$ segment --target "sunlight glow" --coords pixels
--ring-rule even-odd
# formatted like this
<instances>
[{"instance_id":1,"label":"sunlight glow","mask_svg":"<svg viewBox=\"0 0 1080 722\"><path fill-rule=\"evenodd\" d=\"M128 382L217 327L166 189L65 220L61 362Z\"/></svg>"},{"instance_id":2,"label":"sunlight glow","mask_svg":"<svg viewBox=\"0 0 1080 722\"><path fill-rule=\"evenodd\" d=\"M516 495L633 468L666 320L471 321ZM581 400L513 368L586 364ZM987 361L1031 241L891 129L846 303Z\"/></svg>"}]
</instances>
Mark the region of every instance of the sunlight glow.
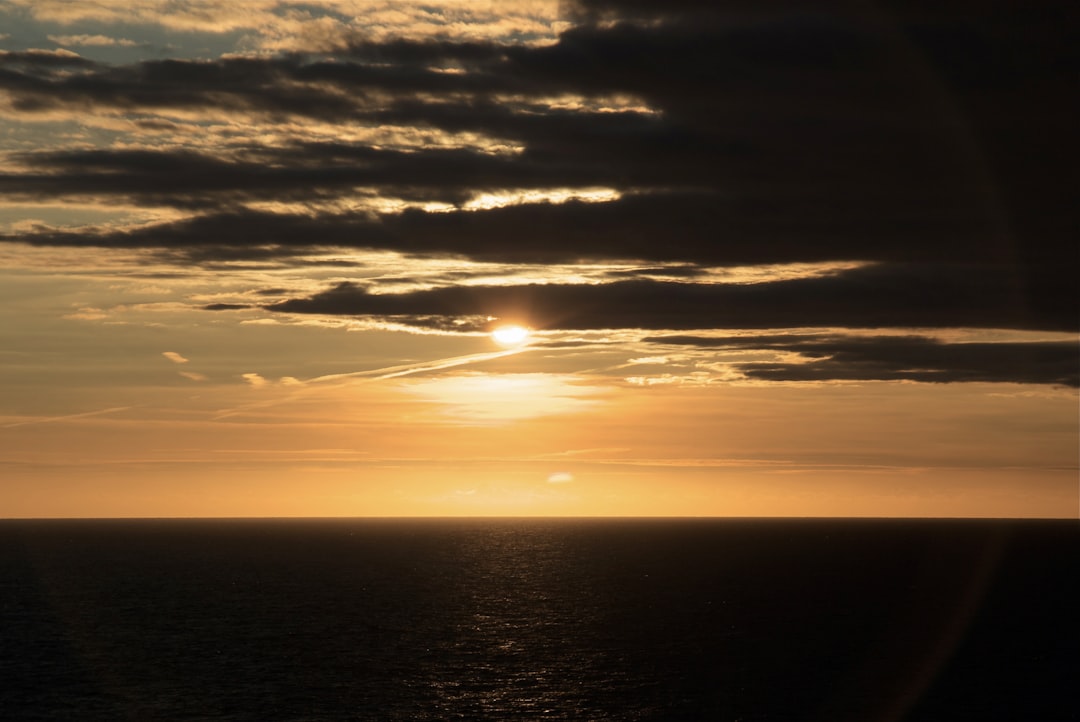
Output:
<instances>
[{"instance_id":1,"label":"sunlight glow","mask_svg":"<svg viewBox=\"0 0 1080 722\"><path fill-rule=\"evenodd\" d=\"M463 424L488 425L541 417L572 414L592 410L599 404L604 388L584 384L574 376L541 373L517 374L462 373L440 377L416 379L404 385L405 390L442 407L440 415L458 426Z\"/></svg>"},{"instance_id":2,"label":"sunlight glow","mask_svg":"<svg viewBox=\"0 0 1080 722\"><path fill-rule=\"evenodd\" d=\"M513 347L521 345L528 341L530 334L528 329L519 325L505 325L494 329L491 333L492 339L499 345L505 347Z\"/></svg>"}]
</instances>

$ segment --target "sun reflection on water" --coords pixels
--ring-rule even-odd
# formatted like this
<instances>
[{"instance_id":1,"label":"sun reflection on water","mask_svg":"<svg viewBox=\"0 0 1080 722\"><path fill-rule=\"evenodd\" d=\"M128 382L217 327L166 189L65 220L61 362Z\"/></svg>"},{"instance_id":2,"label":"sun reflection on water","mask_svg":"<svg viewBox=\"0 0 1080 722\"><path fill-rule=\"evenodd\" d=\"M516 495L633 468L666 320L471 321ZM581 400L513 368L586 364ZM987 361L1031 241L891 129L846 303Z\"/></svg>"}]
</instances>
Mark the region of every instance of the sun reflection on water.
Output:
<instances>
[{"instance_id":1,"label":"sun reflection on water","mask_svg":"<svg viewBox=\"0 0 1080 722\"><path fill-rule=\"evenodd\" d=\"M502 521L467 531L454 547L461 593L454 608L447 611L448 633L444 649L438 651L450 662L430 681L439 712L461 718L514 719L539 717L564 720L596 719L588 699L589 690L601 689L612 680L602 680L604 665L600 647L582 640L594 640L603 623L600 604L580 603L591 596L589 585L572 562L565 536L541 525L515 526Z\"/></svg>"}]
</instances>

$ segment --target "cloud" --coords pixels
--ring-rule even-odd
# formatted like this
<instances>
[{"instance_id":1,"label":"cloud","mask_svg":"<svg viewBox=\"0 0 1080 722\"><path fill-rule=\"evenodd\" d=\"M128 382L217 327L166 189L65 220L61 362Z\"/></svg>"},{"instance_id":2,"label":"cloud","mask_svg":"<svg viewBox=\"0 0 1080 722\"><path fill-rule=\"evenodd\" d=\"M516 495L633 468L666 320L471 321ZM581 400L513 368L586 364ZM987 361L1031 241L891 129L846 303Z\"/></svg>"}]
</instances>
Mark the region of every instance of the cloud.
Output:
<instances>
[{"instance_id":1,"label":"cloud","mask_svg":"<svg viewBox=\"0 0 1080 722\"><path fill-rule=\"evenodd\" d=\"M1061 188L1031 164L1054 162L1038 150L1049 140L1068 145L1072 136L1042 122L1027 108L1049 109L1067 75L1056 65L1002 61L1058 42L1061 30L1021 12L1030 40L992 33L996 10L971 20L925 11L897 19L900 36L927 53L952 99L943 105L888 34L835 8L810 11L785 3L764 11L686 3L651 9L636 3L572 3L563 9L579 21L552 45L533 47L484 41L397 40L359 42L338 54L148 61L121 67L82 62L80 71L59 73L48 63L15 61L0 80L15 108L25 112L71 107L74 111L263 113L269 123L282 116L438 130L473 136L473 148L400 150L349 142L248 145L242 154L169 149L55 150L19 156L27 171L8 175L7 192L43 197L90 193L187 208L230 206L259 199L309 200L346 195L365 185L377 196L458 203L490 188L608 185L640 195L610 208L533 208L476 218L407 214L370 224L371 235L394 239L416 232L419 250L497 256L508 228L515 234L514 254L541 262L574 250L599 258L621 243L651 259L662 236L688 260L746 254L857 259L892 254L978 254L1035 264L1063 238ZM636 98L641 109L599 113L602 98ZM996 71L978 70L947 49L956 40ZM497 137L520 149L505 159L485 151ZM326 216L311 225L354 227L349 217ZM978 128L986 147L976 148L960 121ZM477 231L477 241L453 233L455 225ZM578 106L552 104L558 97L579 98ZM1020 92L1026 104L995 102ZM542 239L537 227L558 230ZM1018 173L996 173L997 163Z\"/></svg>"},{"instance_id":2,"label":"cloud","mask_svg":"<svg viewBox=\"0 0 1080 722\"><path fill-rule=\"evenodd\" d=\"M268 201L328 201L362 186L378 189L369 193L373 207L378 198L447 203L474 209L485 203L494 205L491 194L479 189L517 189L542 199L554 193L570 200L606 199L590 186L617 181L617 171L568 162L533 161L470 149L397 150L352 148L330 143L308 143L247 154L245 159L228 159L220 151L213 154L142 149L42 151L11 156L27 170L0 176L0 188L27 199L46 200L75 195L189 209L230 208L241 202ZM607 199L619 196L608 189ZM475 191L462 183L474 183Z\"/></svg>"},{"instance_id":3,"label":"cloud","mask_svg":"<svg viewBox=\"0 0 1080 722\"><path fill-rule=\"evenodd\" d=\"M95 246L158 249L163 258L208 263L241 260L286 260L322 247L359 248L438 256L462 255L481 261L511 263L565 263L580 259L665 261L719 266L855 260L950 264L941 273L964 264L975 276L986 270L992 286L1011 274L1023 297L1019 301L1039 313L1074 317L1073 262L1065 246L1056 251L1053 237L1018 248L986 242L993 234L982 225L935 224L865 212L861 226L842 214L800 219L798 210L746 215L715 194L638 194L606 203L527 204L476 212L430 213L416 210L401 213L287 214L240 210L121 230L48 230L4 236L4 240L47 246ZM964 287L974 282L960 279Z\"/></svg>"},{"instance_id":4,"label":"cloud","mask_svg":"<svg viewBox=\"0 0 1080 722\"><path fill-rule=\"evenodd\" d=\"M241 376L245 382L255 388L260 388L268 385L269 381L257 373L252 372L250 373L243 373Z\"/></svg>"},{"instance_id":5,"label":"cloud","mask_svg":"<svg viewBox=\"0 0 1080 722\"><path fill-rule=\"evenodd\" d=\"M254 307L249 304L227 303L214 303L203 306L204 310L216 311L237 310L242 310L252 308Z\"/></svg>"},{"instance_id":6,"label":"cloud","mask_svg":"<svg viewBox=\"0 0 1080 722\"><path fill-rule=\"evenodd\" d=\"M904 327L996 327L1075 331L1078 323L1077 304L1062 298L1058 308L1035 308L1023 304L1023 290L1008 269L981 269L976 274L966 267L885 264L840 271L834 275L752 284L703 284L638 280L598 284L557 284L498 286L454 286L403 293L374 293L349 281L307 298L295 298L266 306L267 310L301 314L394 316L423 325L447 324L446 318L479 319L494 317L544 329L669 329L831 327L875 328Z\"/></svg>"},{"instance_id":7,"label":"cloud","mask_svg":"<svg viewBox=\"0 0 1080 722\"><path fill-rule=\"evenodd\" d=\"M430 288L390 294L351 260L339 260L342 283L319 293L264 306L279 313L361 316L448 331L478 331L487 316L518 318L543 328L680 330L798 328L999 328L1077 331L1080 312L1074 281L1080 271L1066 161L1077 141L1066 106L1076 77L1068 26L1050 12L986 3L977 14L919 4L864 14L836 5L722 3L582 0L562 4L558 37L551 8L501 4L518 34L498 36L495 12L457 3L367 5L363 15L257 1L238 10L205 6L169 15L161 4L139 6L139 21L216 33L246 28L254 33L251 47L288 51L104 65L65 50L0 52L0 111L23 122L91 121L117 143L54 140L8 151L0 191L11 203L74 204L140 209L166 219L138 225L19 227L0 242L151 251L158 261L185 266L255 263L301 268L310 254L354 249L396 252L405 258L452 259L519 266L599 262L664 267L662 276L615 268L604 282L452 286L449 274ZM870 373L915 375L859 348L836 348L828 361L742 369L757 378ZM716 284L716 268L842 262L852 267L808 278ZM26 7L41 19L117 21L122 5L108 1L79 9L54 2ZM981 367L957 356L948 362L952 379ZM109 38L75 33L53 39L88 44ZM1018 375L1004 357L985 374ZM210 303L205 310L240 310L246 303ZM599 188L604 202L582 201Z\"/></svg>"},{"instance_id":8,"label":"cloud","mask_svg":"<svg viewBox=\"0 0 1080 722\"><path fill-rule=\"evenodd\" d=\"M79 308L76 312L63 315L63 318L67 319L92 321L105 319L110 316L105 310L95 307L84 306Z\"/></svg>"},{"instance_id":9,"label":"cloud","mask_svg":"<svg viewBox=\"0 0 1080 722\"><path fill-rule=\"evenodd\" d=\"M0 67L5 68L4 81L15 81L21 71L30 74L37 72L46 72L51 74L56 67L67 68L72 66L95 67L95 62L83 58L76 53L66 49L47 49L31 48L24 51L14 51L0 50Z\"/></svg>"},{"instance_id":10,"label":"cloud","mask_svg":"<svg viewBox=\"0 0 1080 722\"><path fill-rule=\"evenodd\" d=\"M13 428L31 425L50 423L56 423L73 420L93 417L121 412L135 407L124 406L122 407L114 407L93 411L66 415L35 418L25 421L6 424L1 428Z\"/></svg>"},{"instance_id":11,"label":"cloud","mask_svg":"<svg viewBox=\"0 0 1080 722\"><path fill-rule=\"evenodd\" d=\"M73 3L68 0L10 0L7 4L18 8L40 21L69 25L78 23L156 26L165 30L216 35L243 32L249 44L262 49L293 50L326 48L353 39L435 36L481 38L515 33L520 36L543 38L550 36L559 14L559 3L552 0L503 0L494 5L466 0L365 0L358 2L343 0L316 3L287 0L246 0L238 5L206 0L189 0L181 4L164 0L141 0L136 4L123 0L99 0L93 3Z\"/></svg>"},{"instance_id":12,"label":"cloud","mask_svg":"<svg viewBox=\"0 0 1080 722\"><path fill-rule=\"evenodd\" d=\"M162 352L162 356L163 356L174 363L179 364L185 364L189 362L189 360L180 354L176 352L171 351Z\"/></svg>"},{"instance_id":13,"label":"cloud","mask_svg":"<svg viewBox=\"0 0 1080 722\"><path fill-rule=\"evenodd\" d=\"M250 410L267 408L300 397L321 387L343 386L359 382L375 382L464 366L523 353L527 350L524 346L495 352L466 355L359 371L330 374L302 380L289 376L280 378L278 383L283 386L292 387L291 393L285 396L261 401L232 408L220 409L215 416L216 419L230 417ZM240 376L252 386L259 388L268 385L269 381L257 373L245 373Z\"/></svg>"},{"instance_id":14,"label":"cloud","mask_svg":"<svg viewBox=\"0 0 1080 722\"><path fill-rule=\"evenodd\" d=\"M674 335L645 338L647 342L672 346L685 346L714 351L718 360L727 354L733 356L730 363L748 378L777 381L873 380L904 380L936 383L959 382L1000 382L1080 386L1080 349L1074 341L998 342L973 342L951 343L916 335L853 336L840 334L766 335L707 337ZM797 359L762 361L741 360L738 353L749 350L778 351L798 355Z\"/></svg>"},{"instance_id":15,"label":"cloud","mask_svg":"<svg viewBox=\"0 0 1080 722\"><path fill-rule=\"evenodd\" d=\"M124 38L116 38L103 35L77 34L79 35L47 35L48 39L60 45L69 46L109 46L132 47L139 45L139 42Z\"/></svg>"}]
</instances>

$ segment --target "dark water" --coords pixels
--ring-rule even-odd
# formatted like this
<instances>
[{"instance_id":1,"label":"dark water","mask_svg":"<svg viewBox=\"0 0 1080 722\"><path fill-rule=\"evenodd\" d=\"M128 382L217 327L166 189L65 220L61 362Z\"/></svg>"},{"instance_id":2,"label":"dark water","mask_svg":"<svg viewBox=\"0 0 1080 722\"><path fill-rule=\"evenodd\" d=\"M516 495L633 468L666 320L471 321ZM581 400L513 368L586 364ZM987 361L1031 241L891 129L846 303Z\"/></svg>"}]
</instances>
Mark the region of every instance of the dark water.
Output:
<instances>
[{"instance_id":1,"label":"dark water","mask_svg":"<svg viewBox=\"0 0 1080 722\"><path fill-rule=\"evenodd\" d=\"M0 720L822 720L1001 720L1035 722L1080 719L1078 640L1080 552L1076 522L691 520L437 520L419 521L292 520L282 521L0 521Z\"/></svg>"}]
</instances>

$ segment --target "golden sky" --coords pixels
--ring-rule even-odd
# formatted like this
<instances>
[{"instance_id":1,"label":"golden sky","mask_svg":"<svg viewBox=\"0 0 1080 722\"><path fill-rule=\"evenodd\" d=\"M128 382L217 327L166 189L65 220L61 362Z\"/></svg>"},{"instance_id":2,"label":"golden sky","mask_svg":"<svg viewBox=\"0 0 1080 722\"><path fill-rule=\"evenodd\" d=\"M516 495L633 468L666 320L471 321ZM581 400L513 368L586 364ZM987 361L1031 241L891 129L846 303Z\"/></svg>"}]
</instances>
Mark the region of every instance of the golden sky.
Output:
<instances>
[{"instance_id":1,"label":"golden sky","mask_svg":"<svg viewBox=\"0 0 1080 722\"><path fill-rule=\"evenodd\" d=\"M894 4L780 4L539 0L157 2L10 0L0 10L0 517L564 515L1078 517L1078 267L1069 193L1060 179L1074 127L1058 108L1072 79L1052 58L1065 41L1053 18L898 9Z\"/></svg>"}]
</instances>

